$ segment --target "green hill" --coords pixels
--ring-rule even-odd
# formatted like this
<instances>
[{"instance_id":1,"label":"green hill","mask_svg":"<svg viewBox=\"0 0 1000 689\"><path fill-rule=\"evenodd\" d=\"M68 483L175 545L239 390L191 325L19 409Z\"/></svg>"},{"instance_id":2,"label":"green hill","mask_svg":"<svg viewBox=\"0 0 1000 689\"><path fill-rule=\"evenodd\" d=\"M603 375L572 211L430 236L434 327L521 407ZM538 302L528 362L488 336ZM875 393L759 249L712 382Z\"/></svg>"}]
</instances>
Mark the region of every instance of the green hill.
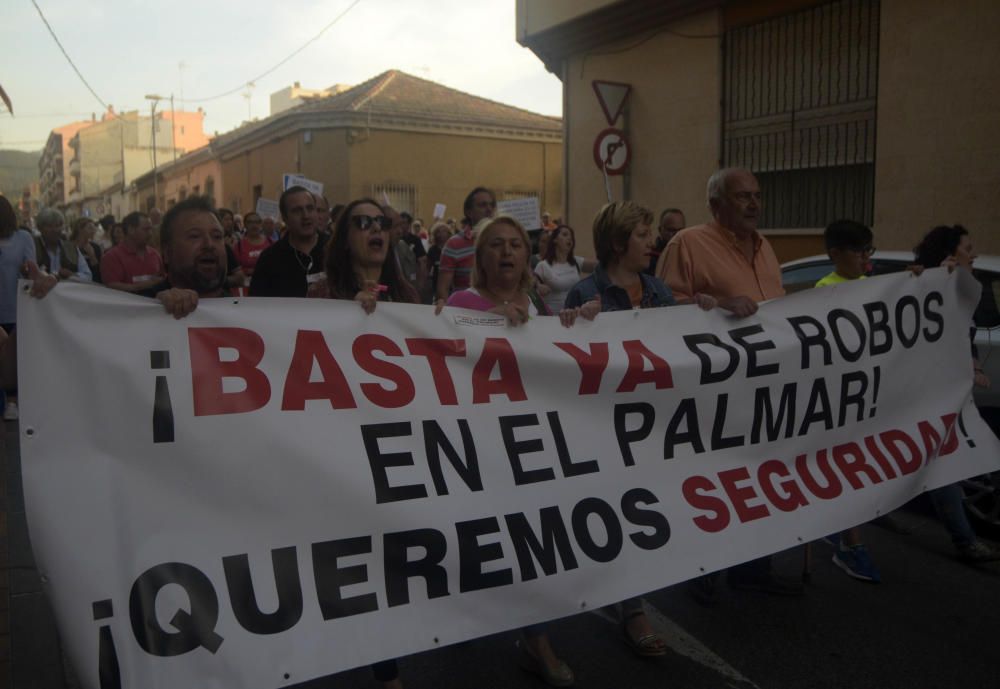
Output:
<instances>
[{"instance_id":1,"label":"green hill","mask_svg":"<svg viewBox=\"0 0 1000 689\"><path fill-rule=\"evenodd\" d=\"M42 151L28 152L13 150L0 150L0 192L9 197L19 197L25 187L37 182L39 178L38 165Z\"/></svg>"}]
</instances>

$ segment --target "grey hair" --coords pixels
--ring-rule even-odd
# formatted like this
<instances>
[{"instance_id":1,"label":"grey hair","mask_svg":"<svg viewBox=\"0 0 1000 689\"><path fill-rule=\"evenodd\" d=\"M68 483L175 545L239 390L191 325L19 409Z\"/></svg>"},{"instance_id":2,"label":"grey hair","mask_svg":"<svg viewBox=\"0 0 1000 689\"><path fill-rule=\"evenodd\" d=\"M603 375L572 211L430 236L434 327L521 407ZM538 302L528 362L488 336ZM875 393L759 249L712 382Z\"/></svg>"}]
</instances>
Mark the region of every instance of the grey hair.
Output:
<instances>
[{"instance_id":1,"label":"grey hair","mask_svg":"<svg viewBox=\"0 0 1000 689\"><path fill-rule=\"evenodd\" d=\"M55 208L44 208L37 213L35 220L37 226L53 226L65 222L63 214Z\"/></svg>"},{"instance_id":2,"label":"grey hair","mask_svg":"<svg viewBox=\"0 0 1000 689\"><path fill-rule=\"evenodd\" d=\"M729 177L736 173L742 173L753 174L748 170L743 168L733 167L727 167L715 171L710 177L707 184L707 200L710 208L714 201L720 201L723 197L727 189Z\"/></svg>"}]
</instances>

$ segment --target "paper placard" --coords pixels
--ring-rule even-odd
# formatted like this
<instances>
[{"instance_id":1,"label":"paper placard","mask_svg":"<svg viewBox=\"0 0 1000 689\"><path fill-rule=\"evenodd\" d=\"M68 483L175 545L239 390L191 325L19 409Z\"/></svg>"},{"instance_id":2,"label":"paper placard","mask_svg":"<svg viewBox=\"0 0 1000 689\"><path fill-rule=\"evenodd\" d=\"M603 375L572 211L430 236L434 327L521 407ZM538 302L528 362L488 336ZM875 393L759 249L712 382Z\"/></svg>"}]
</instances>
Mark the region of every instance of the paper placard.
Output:
<instances>
[{"instance_id":1,"label":"paper placard","mask_svg":"<svg viewBox=\"0 0 1000 689\"><path fill-rule=\"evenodd\" d=\"M262 218L271 218L275 220L280 220L280 210L278 201L262 198L258 198L255 210Z\"/></svg>"},{"instance_id":2,"label":"paper placard","mask_svg":"<svg viewBox=\"0 0 1000 689\"><path fill-rule=\"evenodd\" d=\"M541 229L542 225L541 221L539 201L537 197L524 197L526 198L504 200L497 203L497 214L507 215L511 216L523 225L526 230L532 230Z\"/></svg>"},{"instance_id":3,"label":"paper placard","mask_svg":"<svg viewBox=\"0 0 1000 689\"><path fill-rule=\"evenodd\" d=\"M317 196L323 196L324 184L307 178L298 174L287 173L283 175L283 191L293 186L302 186Z\"/></svg>"}]
</instances>

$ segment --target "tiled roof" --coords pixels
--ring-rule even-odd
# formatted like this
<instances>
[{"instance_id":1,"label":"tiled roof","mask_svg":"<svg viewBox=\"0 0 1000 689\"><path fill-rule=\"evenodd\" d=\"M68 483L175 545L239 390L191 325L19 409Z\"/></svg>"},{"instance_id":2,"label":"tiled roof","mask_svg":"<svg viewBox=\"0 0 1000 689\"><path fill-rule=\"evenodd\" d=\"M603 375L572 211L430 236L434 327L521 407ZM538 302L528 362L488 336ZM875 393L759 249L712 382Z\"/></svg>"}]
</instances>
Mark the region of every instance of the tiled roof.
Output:
<instances>
[{"instance_id":1,"label":"tiled roof","mask_svg":"<svg viewBox=\"0 0 1000 689\"><path fill-rule=\"evenodd\" d=\"M394 118L437 125L478 126L526 130L561 135L561 119L539 114L469 94L395 70L389 70L363 83L328 97L308 99L302 104L259 121L246 124L217 138L213 143L224 146L245 136L296 117L329 114L354 114L379 118Z\"/></svg>"},{"instance_id":2,"label":"tiled roof","mask_svg":"<svg viewBox=\"0 0 1000 689\"><path fill-rule=\"evenodd\" d=\"M397 70L389 70L359 85L335 95L310 101L300 106L303 111L339 111L370 112L374 115L423 119L435 121L550 130L556 132L561 131L561 120L468 94Z\"/></svg>"}]
</instances>

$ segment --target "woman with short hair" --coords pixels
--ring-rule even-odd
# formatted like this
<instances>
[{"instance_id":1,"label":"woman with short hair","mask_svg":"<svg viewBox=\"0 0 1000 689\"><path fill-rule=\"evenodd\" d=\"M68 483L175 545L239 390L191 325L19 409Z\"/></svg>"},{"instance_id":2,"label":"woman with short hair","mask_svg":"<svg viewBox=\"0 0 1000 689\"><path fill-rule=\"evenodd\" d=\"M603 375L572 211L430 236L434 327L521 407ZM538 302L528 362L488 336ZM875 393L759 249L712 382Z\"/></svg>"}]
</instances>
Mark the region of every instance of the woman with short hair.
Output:
<instances>
[{"instance_id":1,"label":"woman with short hair","mask_svg":"<svg viewBox=\"0 0 1000 689\"><path fill-rule=\"evenodd\" d=\"M90 269L94 282L100 283L100 263L102 252L100 245L94 241L97 231L97 225L91 218L81 217L74 221L71 231L70 239L77 247Z\"/></svg>"},{"instance_id":2,"label":"woman with short hair","mask_svg":"<svg viewBox=\"0 0 1000 689\"><path fill-rule=\"evenodd\" d=\"M681 301L675 299L669 287L659 279L644 273L654 249L655 237L652 227L654 217L652 211L630 200L606 204L598 213L593 224L593 240L598 263L592 274L571 288L565 301L566 308L598 303L601 311L611 311L667 307L682 303L696 303L701 309L710 310L716 306L716 300L708 295L695 294L693 299ZM635 597L620 602L622 636L627 646L639 657L657 657L667 654L667 647L661 636L654 631L644 611L640 597Z\"/></svg>"}]
</instances>

